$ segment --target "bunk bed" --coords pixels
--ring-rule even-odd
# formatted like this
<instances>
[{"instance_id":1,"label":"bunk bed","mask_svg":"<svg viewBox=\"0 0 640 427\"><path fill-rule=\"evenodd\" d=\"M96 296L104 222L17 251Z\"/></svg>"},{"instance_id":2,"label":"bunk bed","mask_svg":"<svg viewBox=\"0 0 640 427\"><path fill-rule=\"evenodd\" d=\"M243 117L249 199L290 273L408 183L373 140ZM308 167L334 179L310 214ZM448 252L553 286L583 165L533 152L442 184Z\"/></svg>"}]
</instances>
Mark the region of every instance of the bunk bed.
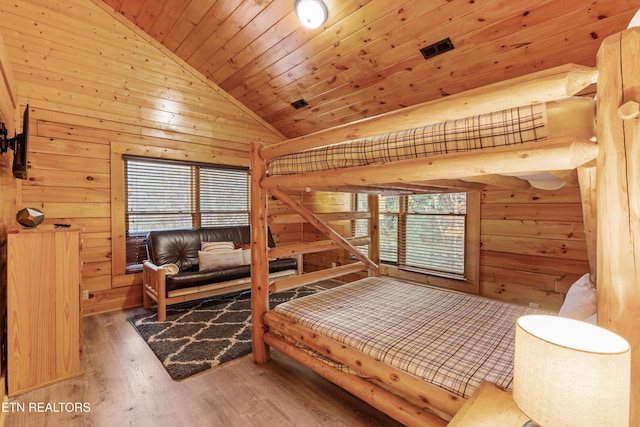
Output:
<instances>
[{"instance_id":1,"label":"bunk bed","mask_svg":"<svg viewBox=\"0 0 640 427\"><path fill-rule=\"evenodd\" d=\"M290 196L292 191L336 191L378 194L448 191L485 183L504 185L530 180L531 185L547 185L549 175L556 179L577 179L581 191L591 277L596 277L598 297L598 323L626 338L632 345L632 377L640 379L640 333L633 327L640 319L640 248L634 248L640 232L640 140L640 71L636 62L640 48L640 29L629 29L605 39L599 49L596 68L568 64L369 119L268 146L255 143L251 147L252 215L252 286L253 358L258 364L269 361L269 347L281 351L406 425L442 425L455 414L469 395L446 387L441 380L430 383L416 374L409 374L385 357L398 348L363 350L367 346L352 340L350 330L333 331L335 324L317 326L336 305L351 307L364 291L384 289L386 280L379 278L376 228L364 239L346 239L328 225L326 218L308 211ZM328 237L328 241L267 248L268 198L275 197ZM352 253L355 263L274 281L267 279L268 258L326 250L340 247ZM267 294L361 271L368 272L369 277L353 283L335 293L312 296L269 311ZM632 423L639 423L640 384L632 378ZM575 96L595 84L597 89L596 103ZM411 293L417 288L392 283L394 289L408 289L410 301L429 298ZM363 325L351 318L343 322L362 331ZM368 255L357 250L356 245L371 243ZM373 311L371 300L365 298L365 310ZM300 308L305 302L311 305L310 311ZM369 217L377 215L374 202Z\"/></svg>"}]
</instances>

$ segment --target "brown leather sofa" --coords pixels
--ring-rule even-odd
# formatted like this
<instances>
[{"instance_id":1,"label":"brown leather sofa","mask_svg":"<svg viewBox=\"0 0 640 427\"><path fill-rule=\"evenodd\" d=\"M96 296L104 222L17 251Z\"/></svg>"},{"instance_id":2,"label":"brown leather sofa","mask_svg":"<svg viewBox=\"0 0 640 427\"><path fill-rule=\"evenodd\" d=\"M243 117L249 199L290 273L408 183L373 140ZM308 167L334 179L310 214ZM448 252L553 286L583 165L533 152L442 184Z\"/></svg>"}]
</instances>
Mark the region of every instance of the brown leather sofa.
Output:
<instances>
[{"instance_id":1,"label":"brown leather sofa","mask_svg":"<svg viewBox=\"0 0 640 427\"><path fill-rule=\"evenodd\" d=\"M151 231L147 237L148 261L143 262L143 299L145 308L151 308L152 302L157 304L159 321L166 321L166 306L171 304L250 288L250 265L240 265L203 270L199 268L198 252L201 248L202 242L233 242L235 247L245 247L251 243L250 226L224 227ZM298 258L282 258L269 261L270 277L281 277L300 273L301 263ZM269 230L268 241L270 247L276 246Z\"/></svg>"}]
</instances>

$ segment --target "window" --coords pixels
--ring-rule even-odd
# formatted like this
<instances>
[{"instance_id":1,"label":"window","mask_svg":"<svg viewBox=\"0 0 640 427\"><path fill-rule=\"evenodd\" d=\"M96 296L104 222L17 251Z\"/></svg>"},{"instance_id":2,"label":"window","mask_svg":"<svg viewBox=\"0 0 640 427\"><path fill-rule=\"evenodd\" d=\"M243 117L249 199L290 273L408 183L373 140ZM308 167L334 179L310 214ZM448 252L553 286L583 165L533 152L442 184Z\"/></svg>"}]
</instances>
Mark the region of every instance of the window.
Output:
<instances>
[{"instance_id":1,"label":"window","mask_svg":"<svg viewBox=\"0 0 640 427\"><path fill-rule=\"evenodd\" d=\"M380 196L379 202L380 216L380 261L396 265L401 269L463 279L465 275L465 255L466 193L439 193L396 196Z\"/></svg>"},{"instance_id":2,"label":"window","mask_svg":"<svg viewBox=\"0 0 640 427\"><path fill-rule=\"evenodd\" d=\"M126 213L126 264L128 270L139 269L146 256L146 235L150 230L231 225L248 225L250 200L249 187L249 176L246 168L140 158L136 157L125 157Z\"/></svg>"}]
</instances>

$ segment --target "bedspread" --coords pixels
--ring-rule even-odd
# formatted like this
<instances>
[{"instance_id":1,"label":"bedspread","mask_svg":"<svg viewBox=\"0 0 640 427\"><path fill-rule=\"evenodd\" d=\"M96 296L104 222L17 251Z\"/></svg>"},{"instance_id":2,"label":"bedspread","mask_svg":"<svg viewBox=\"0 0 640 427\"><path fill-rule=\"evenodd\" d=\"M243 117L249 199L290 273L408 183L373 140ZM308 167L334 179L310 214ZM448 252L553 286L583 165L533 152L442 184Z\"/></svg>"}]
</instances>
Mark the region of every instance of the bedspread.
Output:
<instances>
[{"instance_id":1,"label":"bedspread","mask_svg":"<svg viewBox=\"0 0 640 427\"><path fill-rule=\"evenodd\" d=\"M513 359L516 319L524 314L539 313L543 311L467 294L387 278L371 277L279 305L275 311L318 332L398 369L409 373L460 396L469 397L484 380L506 388L511 388L513 377Z\"/></svg>"}]
</instances>

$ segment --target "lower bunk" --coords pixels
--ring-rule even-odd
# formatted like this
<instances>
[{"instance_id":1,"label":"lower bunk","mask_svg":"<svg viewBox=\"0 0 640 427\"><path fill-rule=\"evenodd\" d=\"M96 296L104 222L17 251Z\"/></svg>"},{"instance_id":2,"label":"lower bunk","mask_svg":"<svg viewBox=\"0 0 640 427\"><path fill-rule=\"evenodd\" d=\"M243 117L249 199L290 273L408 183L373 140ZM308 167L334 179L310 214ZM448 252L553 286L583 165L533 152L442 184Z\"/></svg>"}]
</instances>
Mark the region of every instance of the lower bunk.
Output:
<instances>
[{"instance_id":1,"label":"lower bunk","mask_svg":"<svg viewBox=\"0 0 640 427\"><path fill-rule=\"evenodd\" d=\"M263 316L267 331L264 338L266 344L296 360L406 425L444 426L483 382L490 382L506 389L511 389L513 378L513 359L516 319L524 314L543 313L538 310L472 295L384 277L370 277L281 304Z\"/></svg>"}]
</instances>

